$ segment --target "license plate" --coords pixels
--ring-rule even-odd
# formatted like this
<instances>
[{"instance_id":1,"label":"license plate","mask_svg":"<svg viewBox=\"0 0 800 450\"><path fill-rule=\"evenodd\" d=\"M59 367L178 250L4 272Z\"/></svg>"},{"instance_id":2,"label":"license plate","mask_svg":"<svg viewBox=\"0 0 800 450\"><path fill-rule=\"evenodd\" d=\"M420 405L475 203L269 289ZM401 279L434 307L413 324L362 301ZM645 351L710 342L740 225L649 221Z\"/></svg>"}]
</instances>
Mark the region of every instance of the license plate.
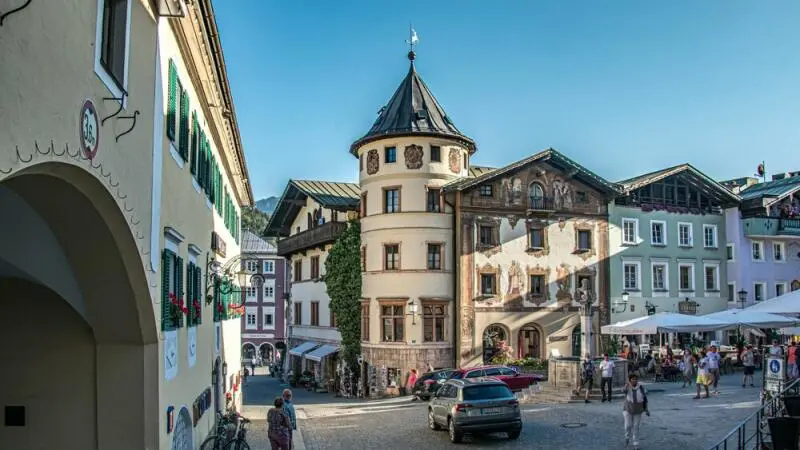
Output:
<instances>
[{"instance_id":1,"label":"license plate","mask_svg":"<svg viewBox=\"0 0 800 450\"><path fill-rule=\"evenodd\" d=\"M482 415L494 415L502 413L503 408L501 407L498 407L494 408L483 408L482 411Z\"/></svg>"}]
</instances>

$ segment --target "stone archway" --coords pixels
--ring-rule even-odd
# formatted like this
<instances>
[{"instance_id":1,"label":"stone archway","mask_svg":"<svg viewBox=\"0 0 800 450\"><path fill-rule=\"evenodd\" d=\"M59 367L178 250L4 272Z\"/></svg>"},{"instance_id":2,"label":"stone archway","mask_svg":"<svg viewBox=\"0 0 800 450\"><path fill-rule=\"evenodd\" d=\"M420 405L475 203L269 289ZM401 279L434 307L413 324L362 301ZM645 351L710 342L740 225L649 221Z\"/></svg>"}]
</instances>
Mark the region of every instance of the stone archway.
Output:
<instances>
[{"instance_id":1,"label":"stone archway","mask_svg":"<svg viewBox=\"0 0 800 450\"><path fill-rule=\"evenodd\" d=\"M242 361L247 360L252 360L256 355L256 346L250 342L246 342L242 344L242 348L241 355Z\"/></svg>"},{"instance_id":2,"label":"stone archway","mask_svg":"<svg viewBox=\"0 0 800 450\"><path fill-rule=\"evenodd\" d=\"M259 356L261 357L262 361L270 361L274 360L275 356L275 346L269 342L265 342L260 345L258 351Z\"/></svg>"},{"instance_id":3,"label":"stone archway","mask_svg":"<svg viewBox=\"0 0 800 450\"><path fill-rule=\"evenodd\" d=\"M517 358L542 358L543 352L543 347L542 338L543 334L539 326L531 323L524 326L519 330L517 346Z\"/></svg>"},{"instance_id":4,"label":"stone archway","mask_svg":"<svg viewBox=\"0 0 800 450\"><path fill-rule=\"evenodd\" d=\"M493 324L486 327L483 334L483 359L484 363L489 364L496 357L500 355L509 344L509 340L510 334L508 329L504 325L498 324Z\"/></svg>"},{"instance_id":5,"label":"stone archway","mask_svg":"<svg viewBox=\"0 0 800 450\"><path fill-rule=\"evenodd\" d=\"M17 341L25 345L4 346L0 359L14 370L0 371L0 404L12 405L24 414L26 424L24 436L12 427L0 427L0 442L15 448L58 448L66 450L109 448L128 450L158 447L159 436L159 341L154 310L141 254L123 212L102 183L92 174L79 167L62 163L42 163L27 168L0 182L0 209L9 211L0 218L0 339L6 342ZM59 352L54 347L70 347Z\"/></svg>"}]
</instances>

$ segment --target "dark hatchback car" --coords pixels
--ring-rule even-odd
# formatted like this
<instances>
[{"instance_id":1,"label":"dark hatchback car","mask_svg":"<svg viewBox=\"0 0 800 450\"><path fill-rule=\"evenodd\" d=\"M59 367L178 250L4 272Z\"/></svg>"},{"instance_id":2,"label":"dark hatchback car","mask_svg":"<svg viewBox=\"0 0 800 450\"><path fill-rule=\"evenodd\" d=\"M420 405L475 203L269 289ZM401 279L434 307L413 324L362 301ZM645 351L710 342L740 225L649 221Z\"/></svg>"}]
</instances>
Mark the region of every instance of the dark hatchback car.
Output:
<instances>
[{"instance_id":1,"label":"dark hatchback car","mask_svg":"<svg viewBox=\"0 0 800 450\"><path fill-rule=\"evenodd\" d=\"M412 395L416 395L421 399L425 401L429 400L434 393L438 391L438 390L445 381L450 378L455 371L455 369L441 369L426 373L418 378L412 390Z\"/></svg>"},{"instance_id":2,"label":"dark hatchback car","mask_svg":"<svg viewBox=\"0 0 800 450\"><path fill-rule=\"evenodd\" d=\"M456 443L460 442L465 434L505 432L510 439L516 439L521 435L522 423L519 402L506 384L496 378L472 378L468 379L452 379L445 382L431 400L428 407L428 425L430 429L435 430L445 427L448 431L451 442Z\"/></svg>"}]
</instances>

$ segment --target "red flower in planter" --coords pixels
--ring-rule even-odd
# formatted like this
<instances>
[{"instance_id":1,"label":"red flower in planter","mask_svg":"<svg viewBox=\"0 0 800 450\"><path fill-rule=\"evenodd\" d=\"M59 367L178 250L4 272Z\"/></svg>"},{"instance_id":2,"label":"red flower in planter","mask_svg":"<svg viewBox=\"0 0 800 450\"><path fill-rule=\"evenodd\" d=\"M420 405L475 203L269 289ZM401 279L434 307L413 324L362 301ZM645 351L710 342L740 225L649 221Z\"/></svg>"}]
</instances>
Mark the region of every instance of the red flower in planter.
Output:
<instances>
[{"instance_id":1,"label":"red flower in planter","mask_svg":"<svg viewBox=\"0 0 800 450\"><path fill-rule=\"evenodd\" d=\"M201 306L199 302L195 300L193 303L195 310L198 314L201 312Z\"/></svg>"},{"instance_id":2,"label":"red flower in planter","mask_svg":"<svg viewBox=\"0 0 800 450\"><path fill-rule=\"evenodd\" d=\"M170 302L175 306L184 314L188 314L188 309L184 304L184 300L183 298L179 298L174 294L170 293L169 295L170 299Z\"/></svg>"}]
</instances>

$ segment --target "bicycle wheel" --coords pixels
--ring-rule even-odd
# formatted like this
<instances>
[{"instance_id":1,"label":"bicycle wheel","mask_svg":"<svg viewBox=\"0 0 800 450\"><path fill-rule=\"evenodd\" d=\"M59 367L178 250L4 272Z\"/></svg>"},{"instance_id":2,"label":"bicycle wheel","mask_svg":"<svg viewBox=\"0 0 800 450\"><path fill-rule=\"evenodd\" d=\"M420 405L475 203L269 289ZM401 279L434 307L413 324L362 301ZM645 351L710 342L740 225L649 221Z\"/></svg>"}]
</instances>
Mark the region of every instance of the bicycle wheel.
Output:
<instances>
[{"instance_id":1,"label":"bicycle wheel","mask_svg":"<svg viewBox=\"0 0 800 450\"><path fill-rule=\"evenodd\" d=\"M201 445L199 450L223 450L228 447L225 447L225 443L223 439L215 435L210 435Z\"/></svg>"},{"instance_id":2,"label":"bicycle wheel","mask_svg":"<svg viewBox=\"0 0 800 450\"><path fill-rule=\"evenodd\" d=\"M225 446L224 450L250 450L250 446L249 445L246 441L242 440L237 440L235 439L230 442Z\"/></svg>"}]
</instances>

